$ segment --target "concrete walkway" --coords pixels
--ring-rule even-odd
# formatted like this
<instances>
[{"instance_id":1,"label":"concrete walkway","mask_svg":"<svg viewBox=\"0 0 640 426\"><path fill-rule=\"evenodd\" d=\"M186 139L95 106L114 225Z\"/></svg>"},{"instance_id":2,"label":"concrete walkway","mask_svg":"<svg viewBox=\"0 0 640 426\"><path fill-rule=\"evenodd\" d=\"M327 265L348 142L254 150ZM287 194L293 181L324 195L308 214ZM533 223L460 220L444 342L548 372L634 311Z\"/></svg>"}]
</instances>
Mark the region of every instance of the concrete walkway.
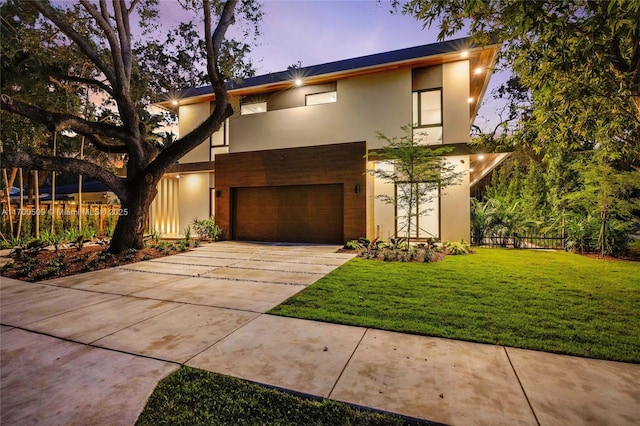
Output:
<instances>
[{"instance_id":1,"label":"concrete walkway","mask_svg":"<svg viewBox=\"0 0 640 426\"><path fill-rule=\"evenodd\" d=\"M335 246L270 245L226 242L207 245L185 254L38 283L27 283L3 278L0 283L1 425L79 424L133 424L158 381L183 364L262 383L447 424L631 425L640 423L640 365L563 356L539 352L273 316L264 313L350 259L352 255L335 253Z\"/></svg>"}]
</instances>

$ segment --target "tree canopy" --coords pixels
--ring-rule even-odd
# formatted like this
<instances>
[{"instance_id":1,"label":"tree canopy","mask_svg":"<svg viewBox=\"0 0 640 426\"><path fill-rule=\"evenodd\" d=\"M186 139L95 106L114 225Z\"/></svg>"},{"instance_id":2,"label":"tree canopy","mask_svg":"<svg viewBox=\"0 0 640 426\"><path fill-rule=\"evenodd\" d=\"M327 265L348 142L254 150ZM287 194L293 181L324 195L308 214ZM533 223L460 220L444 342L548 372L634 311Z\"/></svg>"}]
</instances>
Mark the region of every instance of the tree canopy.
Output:
<instances>
[{"instance_id":1,"label":"tree canopy","mask_svg":"<svg viewBox=\"0 0 640 426\"><path fill-rule=\"evenodd\" d=\"M535 128L534 142L539 151L560 151L570 149L598 148L600 153L611 159L622 159L638 167L640 145L640 2L623 0L596 1L580 0L525 1L509 0L470 1L462 0L411 0L403 5L403 11L424 22L425 26L439 25L439 38L452 35L464 29L479 43L497 41L502 44L501 64L510 67L520 85L531 93L532 108L527 108L520 117L522 127Z\"/></svg>"}]
</instances>

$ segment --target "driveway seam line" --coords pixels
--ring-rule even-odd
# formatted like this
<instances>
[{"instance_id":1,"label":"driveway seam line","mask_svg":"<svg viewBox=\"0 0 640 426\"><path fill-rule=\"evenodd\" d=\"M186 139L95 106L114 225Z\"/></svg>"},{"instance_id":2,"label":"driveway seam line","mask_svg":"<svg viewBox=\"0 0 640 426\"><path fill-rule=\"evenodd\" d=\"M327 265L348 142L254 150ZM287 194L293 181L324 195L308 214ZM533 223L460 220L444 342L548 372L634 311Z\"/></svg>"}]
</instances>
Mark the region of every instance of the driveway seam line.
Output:
<instances>
[{"instance_id":1,"label":"driveway seam line","mask_svg":"<svg viewBox=\"0 0 640 426\"><path fill-rule=\"evenodd\" d=\"M20 325L21 326L13 325L11 326L15 327L26 326L57 317L87 307L89 307L116 299L116 297L112 297L114 298L106 300L92 303L86 305L78 306L69 309L59 313L52 315L33 321L28 322ZM111 293L99 293L102 294L106 294L114 296L119 296ZM28 298L24 300L29 300Z\"/></svg>"},{"instance_id":2,"label":"driveway seam line","mask_svg":"<svg viewBox=\"0 0 640 426\"><path fill-rule=\"evenodd\" d=\"M335 389L339 381L343 375L347 367L348 366L364 338L370 329L371 328L365 328L365 330L355 347L344 366L340 372L329 393L328 393L326 398L331 398L331 396Z\"/></svg>"},{"instance_id":3,"label":"driveway seam line","mask_svg":"<svg viewBox=\"0 0 640 426\"><path fill-rule=\"evenodd\" d=\"M130 297L135 297L141 299L157 301L162 302L169 302L178 303L184 305L189 305L201 307L213 308L225 310L238 311L250 313L262 314L265 312L251 310L244 308L233 308L225 306L214 305L181 300L166 299L162 298L154 297L140 296L136 296L134 292ZM147 291L146 289L141 291Z\"/></svg>"},{"instance_id":4,"label":"driveway seam line","mask_svg":"<svg viewBox=\"0 0 640 426\"><path fill-rule=\"evenodd\" d=\"M182 365L185 365L204 352L208 350L239 330L250 324L257 319L264 315L264 313L260 313L254 317L254 318L231 331L210 345L195 354L188 359L183 362ZM206 370L209 371L211 370Z\"/></svg>"},{"instance_id":5,"label":"driveway seam line","mask_svg":"<svg viewBox=\"0 0 640 426\"><path fill-rule=\"evenodd\" d=\"M249 261L255 261L277 263L282 262L278 260L255 259L251 258L252 257L241 258L223 257L225 256L205 255L198 256L192 255L185 255L182 257L191 258L206 258L226 260L234 260L238 262ZM343 260L342 259L334 257L318 256L302 256L311 259ZM318 263L306 262L290 261L290 263L297 264L305 264L314 265ZM335 266L330 263L323 263L319 265L330 266ZM157 262L161 262L160 258L156 258L151 261ZM179 254L174 256L180 256Z\"/></svg>"},{"instance_id":6,"label":"driveway seam line","mask_svg":"<svg viewBox=\"0 0 640 426\"><path fill-rule=\"evenodd\" d=\"M40 331L32 330L19 326L13 326L13 329L18 329L26 332L40 335L49 337L60 340L66 342L80 345L84 346L88 348L105 350L147 359L169 363L178 366L182 365L178 362L174 361L136 353L129 352L122 350L99 346L74 340L67 338L58 336Z\"/></svg>"},{"instance_id":7,"label":"driveway seam line","mask_svg":"<svg viewBox=\"0 0 640 426\"><path fill-rule=\"evenodd\" d=\"M143 272L164 275L183 277L193 277L198 278L205 274L208 274L215 271L218 267L214 267L204 272L196 275L188 274L179 274L177 273L165 272L149 271L131 268L121 267L116 267L121 270L132 272ZM194 266L196 265L191 265Z\"/></svg>"},{"instance_id":8,"label":"driveway seam line","mask_svg":"<svg viewBox=\"0 0 640 426\"><path fill-rule=\"evenodd\" d=\"M540 422L533 407L529 398L519 377L507 350L507 347L503 346L502 347L506 355L513 372L514 372L515 376L529 406L533 415L537 425L540 426Z\"/></svg>"},{"instance_id":9,"label":"driveway seam line","mask_svg":"<svg viewBox=\"0 0 640 426\"><path fill-rule=\"evenodd\" d=\"M210 279L223 280L241 282L249 282L261 284L287 285L290 286L299 286L306 287L312 284L304 284L285 282L281 282L261 280L244 279L240 278L234 278L214 276L208 277L197 277L200 278ZM317 281L317 280L313 282L315 283Z\"/></svg>"},{"instance_id":10,"label":"driveway seam line","mask_svg":"<svg viewBox=\"0 0 640 426\"><path fill-rule=\"evenodd\" d=\"M119 332L127 329L148 320L156 317L165 313L167 313L186 305L184 302L177 302L173 301L171 302L165 301L161 302L174 303L178 305L165 311L160 312L155 315L145 318L133 323L126 326L122 328L107 334L101 337L90 342L89 345L93 345L95 342L113 335ZM154 300L152 299L143 299L145 300ZM142 299L144 298L137 298Z\"/></svg>"}]
</instances>

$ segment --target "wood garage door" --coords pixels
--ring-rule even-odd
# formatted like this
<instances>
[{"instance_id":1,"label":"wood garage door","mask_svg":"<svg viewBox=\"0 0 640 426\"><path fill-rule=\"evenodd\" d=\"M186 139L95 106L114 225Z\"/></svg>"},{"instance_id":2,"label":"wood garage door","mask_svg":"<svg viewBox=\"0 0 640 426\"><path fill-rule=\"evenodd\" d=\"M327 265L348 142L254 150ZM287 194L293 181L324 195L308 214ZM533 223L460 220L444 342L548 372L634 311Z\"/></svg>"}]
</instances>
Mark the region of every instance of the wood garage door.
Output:
<instances>
[{"instance_id":1,"label":"wood garage door","mask_svg":"<svg viewBox=\"0 0 640 426\"><path fill-rule=\"evenodd\" d=\"M234 240L262 241L300 242L342 244L344 235L343 184L328 184L326 185L306 185L234 188L232 222Z\"/></svg>"}]
</instances>

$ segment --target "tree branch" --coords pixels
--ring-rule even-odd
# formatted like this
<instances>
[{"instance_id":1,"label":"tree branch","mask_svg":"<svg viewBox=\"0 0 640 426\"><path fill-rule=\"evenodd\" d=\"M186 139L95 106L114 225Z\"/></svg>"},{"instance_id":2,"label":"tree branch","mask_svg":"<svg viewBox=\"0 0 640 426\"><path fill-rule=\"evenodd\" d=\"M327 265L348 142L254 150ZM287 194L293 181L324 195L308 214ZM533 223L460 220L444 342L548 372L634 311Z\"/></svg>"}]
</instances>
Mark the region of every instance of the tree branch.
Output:
<instances>
[{"instance_id":1,"label":"tree branch","mask_svg":"<svg viewBox=\"0 0 640 426\"><path fill-rule=\"evenodd\" d=\"M51 130L58 131L69 129L98 141L98 145L105 147L109 146L110 152L129 152L127 146L133 143L129 134L119 127L108 123L90 121L70 114L53 112L29 105L13 99L6 95L0 96L0 109L8 111L25 117L36 122L44 125ZM101 142L100 136L106 136L123 142L119 144L109 144L105 142Z\"/></svg>"},{"instance_id":2,"label":"tree branch","mask_svg":"<svg viewBox=\"0 0 640 426\"><path fill-rule=\"evenodd\" d=\"M109 44L114 65L112 85L112 95L116 103L125 128L129 130L131 141L142 141L139 116L136 110L135 105L130 96L131 72L132 65L130 36L128 16L122 13L122 7L126 12L126 7L118 0L114 0L114 8L116 16L116 29L114 29L109 22L108 6L105 0L100 0L100 10L88 0L80 0L85 8L98 23L104 32ZM129 145L130 160L129 165L132 174L137 174L131 168L143 168L147 163L147 151L143 145L144 143L134 142Z\"/></svg>"},{"instance_id":3,"label":"tree branch","mask_svg":"<svg viewBox=\"0 0 640 426\"><path fill-rule=\"evenodd\" d=\"M112 69L101 59L99 54L94 50L92 45L86 38L81 35L67 22L46 2L35 1L30 3L44 16L52 22L66 35L77 44L80 49L103 73L108 80L113 84L115 81L115 75Z\"/></svg>"},{"instance_id":4,"label":"tree branch","mask_svg":"<svg viewBox=\"0 0 640 426\"><path fill-rule=\"evenodd\" d=\"M130 15L141 0L133 0L130 5L127 11Z\"/></svg>"},{"instance_id":5,"label":"tree branch","mask_svg":"<svg viewBox=\"0 0 640 426\"><path fill-rule=\"evenodd\" d=\"M212 114L202 123L192 131L163 150L147 168L147 172L158 179L165 169L201 143L214 132L218 130L223 122L234 113L228 101L226 86L217 64L217 60L227 29L235 22L234 11L238 0L229 0L225 4L218 24L211 37L206 36L207 68L209 76L215 96L215 108ZM204 0L203 5L204 13L205 35L211 34L211 6L209 0Z\"/></svg>"},{"instance_id":6,"label":"tree branch","mask_svg":"<svg viewBox=\"0 0 640 426\"><path fill-rule=\"evenodd\" d=\"M102 152L110 154L126 154L130 152L127 146L122 144L108 142L99 136L95 134L82 134L88 138L90 143L97 149Z\"/></svg>"},{"instance_id":7,"label":"tree branch","mask_svg":"<svg viewBox=\"0 0 640 426\"><path fill-rule=\"evenodd\" d=\"M115 0L113 4L115 12L117 32L119 37L120 47L121 51L119 57L122 61L122 70L124 74L123 84L126 85L124 90L128 91L130 83L132 67L131 48L131 37L128 12L123 0Z\"/></svg>"},{"instance_id":8,"label":"tree branch","mask_svg":"<svg viewBox=\"0 0 640 426\"><path fill-rule=\"evenodd\" d=\"M227 29L235 22L234 11L238 0L230 0L226 2L217 26L211 37L207 37L211 32L211 12L209 0L204 0L203 4L205 16L204 16L206 44L205 42L207 57L207 69L216 98L216 108L225 109L228 100L227 95L226 86L220 73L217 62Z\"/></svg>"},{"instance_id":9,"label":"tree branch","mask_svg":"<svg viewBox=\"0 0 640 426\"><path fill-rule=\"evenodd\" d=\"M112 88L104 83L98 80L69 75L57 74L53 75L51 76L59 80L63 80L75 82L90 86L94 86L104 91L111 96L115 95L114 94Z\"/></svg>"},{"instance_id":10,"label":"tree branch","mask_svg":"<svg viewBox=\"0 0 640 426\"><path fill-rule=\"evenodd\" d=\"M13 152L4 152L0 160L0 167L4 168L15 167L23 167L31 170L52 171L66 172L76 174L81 174L96 179L101 182L117 195L122 203L126 202L127 198L127 192L125 188L125 180L117 176L98 165L85 160L63 157L54 157Z\"/></svg>"}]
</instances>

